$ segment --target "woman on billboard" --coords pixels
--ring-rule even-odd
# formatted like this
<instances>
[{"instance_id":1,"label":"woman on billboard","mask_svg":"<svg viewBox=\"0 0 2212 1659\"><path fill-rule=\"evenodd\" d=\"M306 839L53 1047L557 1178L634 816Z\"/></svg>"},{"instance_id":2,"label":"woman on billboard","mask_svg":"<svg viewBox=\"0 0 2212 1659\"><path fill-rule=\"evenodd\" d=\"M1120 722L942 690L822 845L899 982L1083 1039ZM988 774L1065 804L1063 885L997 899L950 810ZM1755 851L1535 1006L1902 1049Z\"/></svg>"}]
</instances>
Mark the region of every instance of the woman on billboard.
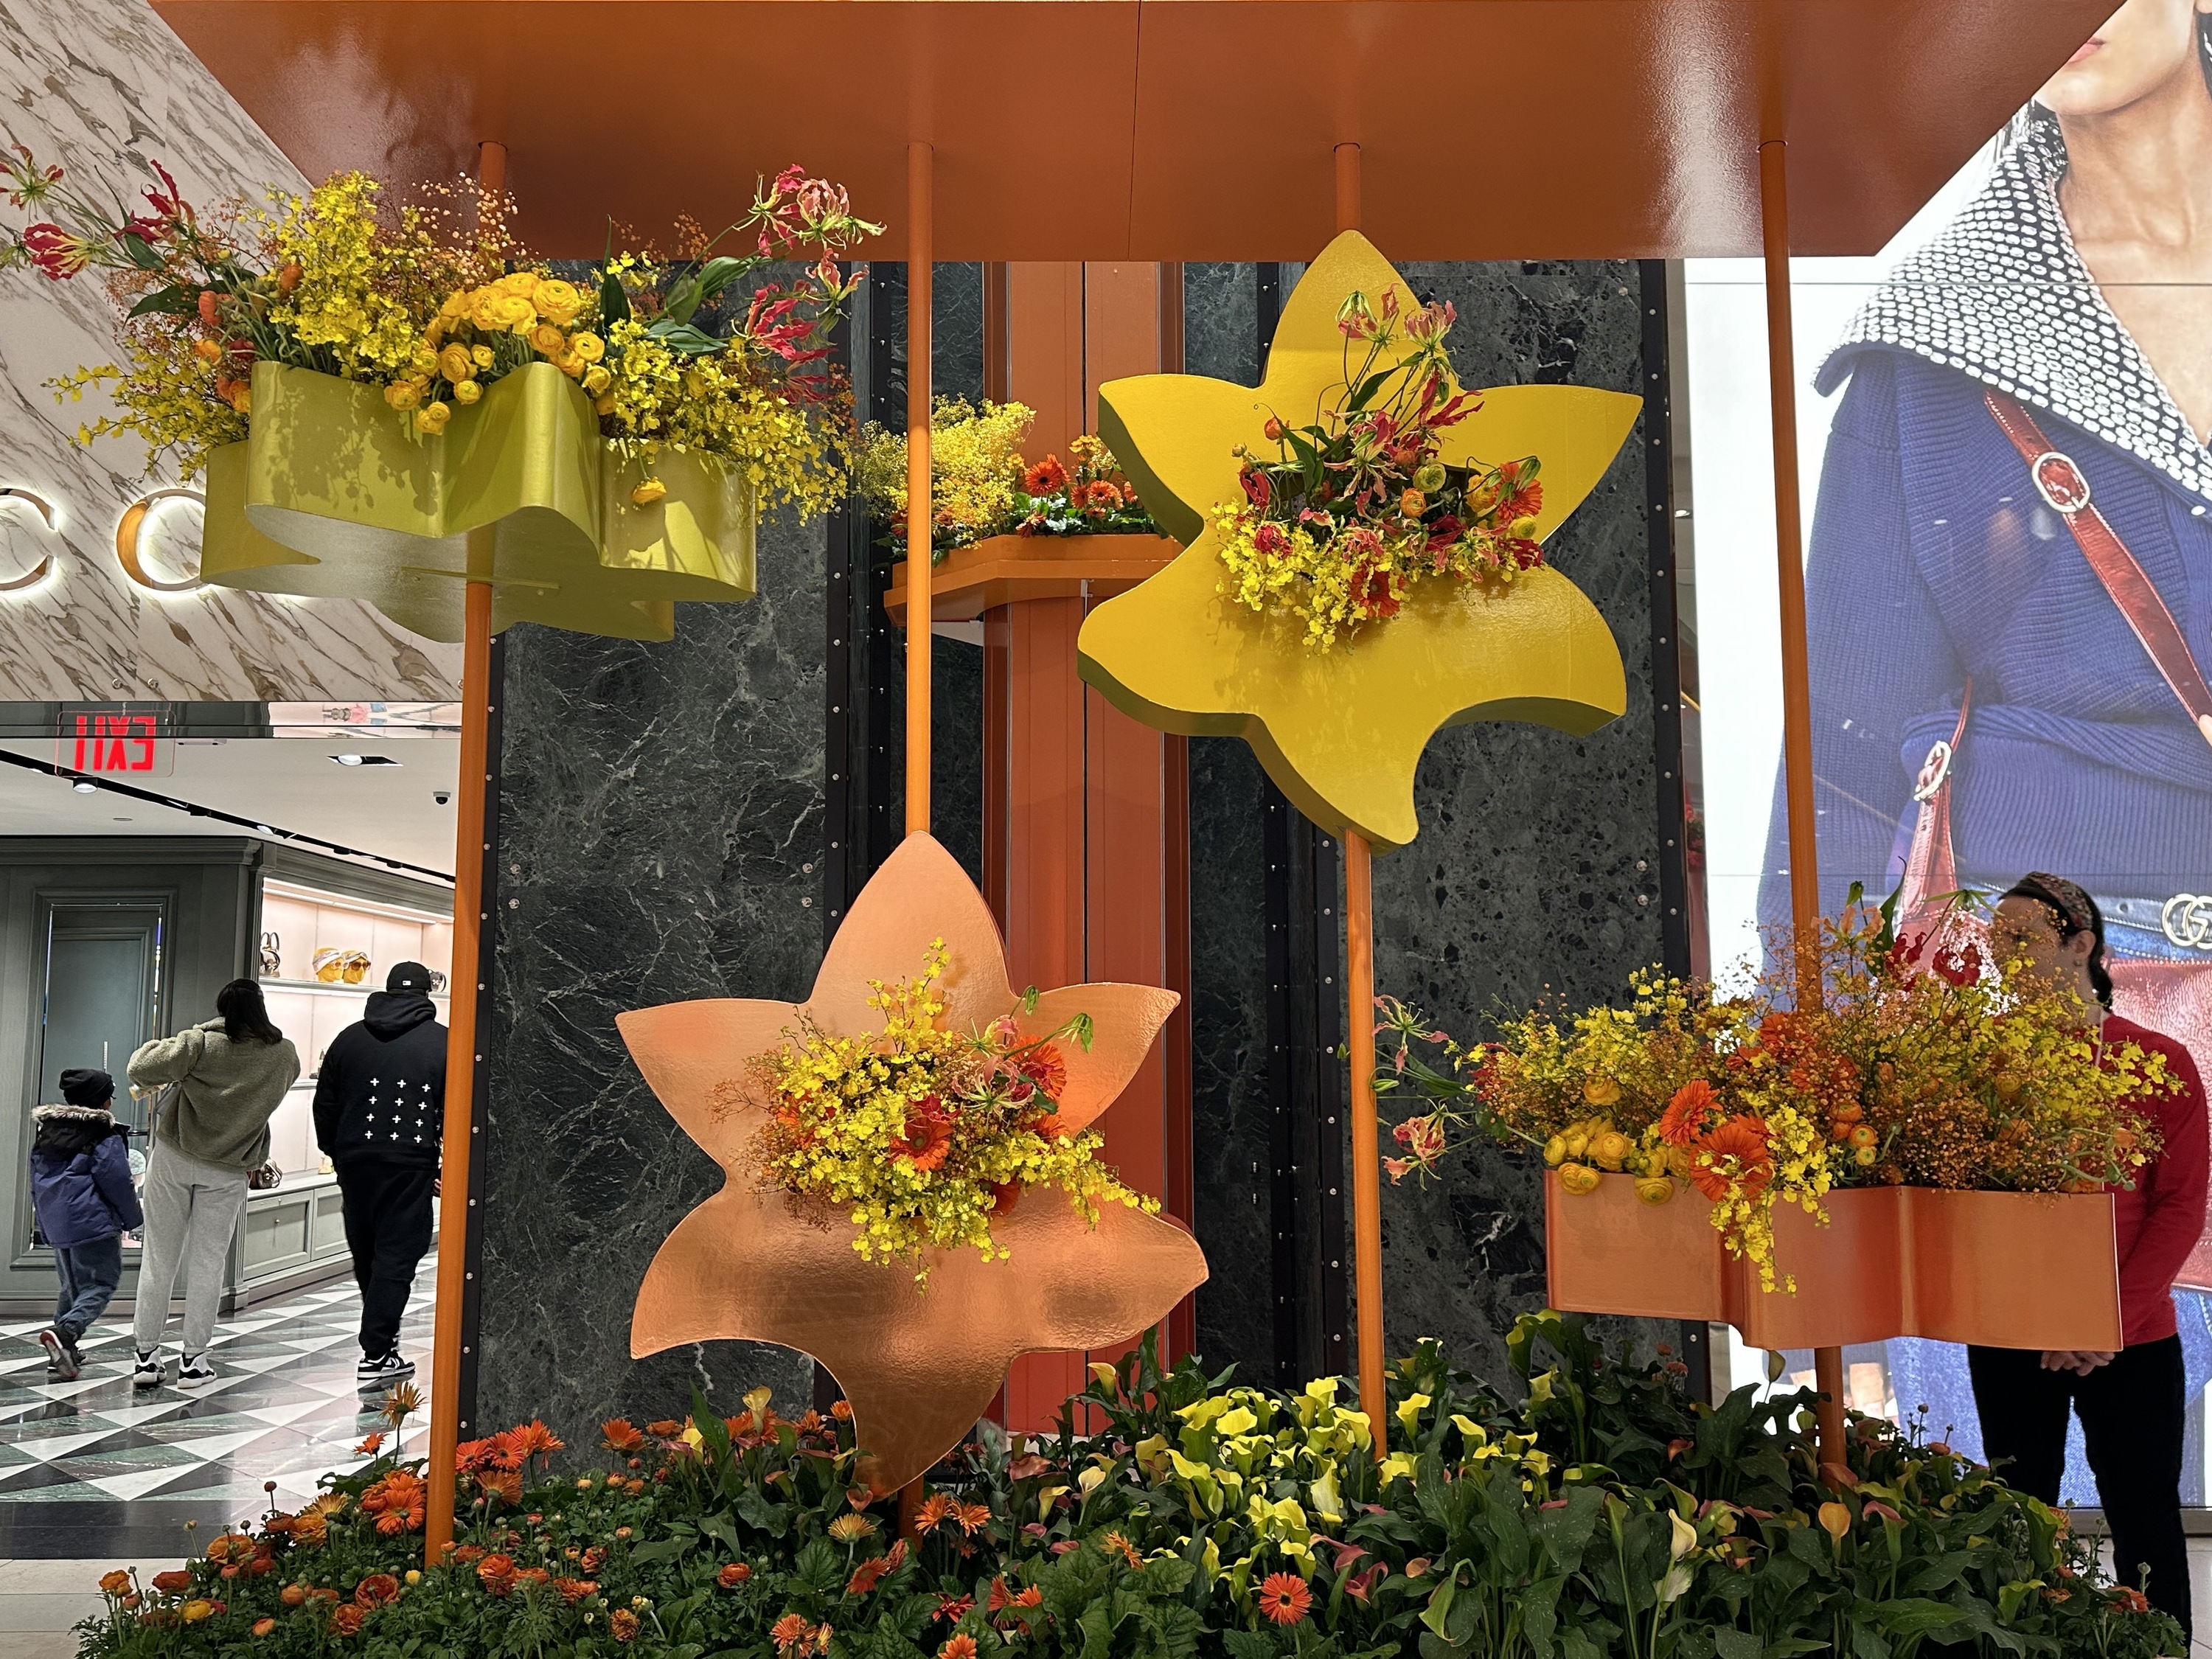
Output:
<instances>
[{"instance_id":1,"label":"woman on billboard","mask_svg":"<svg viewBox=\"0 0 2212 1659\"><path fill-rule=\"evenodd\" d=\"M2119 1012L2180 1040L2212 1068L2212 0L2128 0L2050 81L2008 135L1989 184L1950 226L1878 289L1817 376L1824 395L1849 380L1831 431L1807 567L1822 897L1832 913L1855 879L1880 892L1913 865L1912 884L2001 889L2021 869L2064 871L2094 895L2105 916ZM1935 1429L1974 1423L1962 1355L1900 1342L1888 1356L1899 1408L1929 1403ZM2200 1241L2177 1293L2192 1401L2212 1376L2212 1243ZM1787 919L1786 812L1777 785L1761 914Z\"/></svg>"}]
</instances>

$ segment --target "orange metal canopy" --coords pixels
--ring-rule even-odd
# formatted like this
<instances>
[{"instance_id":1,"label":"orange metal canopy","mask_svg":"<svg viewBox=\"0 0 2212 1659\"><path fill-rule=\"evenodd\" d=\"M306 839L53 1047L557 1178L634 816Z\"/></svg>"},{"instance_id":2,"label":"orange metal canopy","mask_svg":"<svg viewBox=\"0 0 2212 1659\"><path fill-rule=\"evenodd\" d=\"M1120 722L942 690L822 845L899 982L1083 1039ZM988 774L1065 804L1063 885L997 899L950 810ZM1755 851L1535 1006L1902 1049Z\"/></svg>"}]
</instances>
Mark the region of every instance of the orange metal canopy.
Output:
<instances>
[{"instance_id":1,"label":"orange metal canopy","mask_svg":"<svg viewBox=\"0 0 2212 1659\"><path fill-rule=\"evenodd\" d=\"M1789 140L1793 247L1802 255L1875 251L2110 13L2114 0L154 0L155 9L309 178L356 166L404 180L472 172L480 140L504 143L526 240L548 256L599 253L611 219L652 233L685 210L704 222L737 217L755 177L794 161L850 185L860 211L893 222L873 255L902 258L905 143L921 137L933 146L939 260L1310 258L1333 231L1332 150L1344 142L1363 147L1363 228L1397 259L1750 255L1760 251L1757 143Z\"/></svg>"}]
</instances>

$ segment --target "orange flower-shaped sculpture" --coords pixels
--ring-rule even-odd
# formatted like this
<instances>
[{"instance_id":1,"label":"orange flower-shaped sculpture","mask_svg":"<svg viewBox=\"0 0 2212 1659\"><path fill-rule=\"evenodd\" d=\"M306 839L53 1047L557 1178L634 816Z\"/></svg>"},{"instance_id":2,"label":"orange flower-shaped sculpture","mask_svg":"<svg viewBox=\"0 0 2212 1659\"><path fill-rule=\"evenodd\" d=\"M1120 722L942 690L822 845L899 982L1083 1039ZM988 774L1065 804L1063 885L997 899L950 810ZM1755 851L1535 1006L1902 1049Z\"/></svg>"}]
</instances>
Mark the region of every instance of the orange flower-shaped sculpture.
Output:
<instances>
[{"instance_id":1,"label":"orange flower-shaped sculpture","mask_svg":"<svg viewBox=\"0 0 2212 1659\"><path fill-rule=\"evenodd\" d=\"M1187 548L1165 570L1091 611L1078 638L1081 676L1131 717L1171 733L1245 737L1273 780L1310 819L1333 835L1358 830L1382 850L1414 839L1413 772L1427 741L1442 726L1479 719L1528 720L1581 735L1620 714L1626 707L1625 674L1616 644L1594 605L1558 570L1538 567L1504 584L1425 581L1409 594L1401 614L1324 654L1308 649L1294 619L1256 613L1219 591L1224 569L1209 515L1215 505L1240 498L1238 446L1272 453L1269 421L1310 422L1343 397L1346 359L1338 310L1356 292L1378 301L1393 289L1410 307L1410 289L1364 237L1346 231L1310 267L1284 309L1260 389L1190 375L1152 375L1110 382L1100 388L1100 428L1159 523ZM1552 385L1498 387L1481 392L1482 407L1449 429L1441 460L1459 466L1537 456L1544 489L1534 538L1545 540L1599 483L1633 427L1641 400L1627 393Z\"/></svg>"},{"instance_id":2,"label":"orange flower-shaped sculpture","mask_svg":"<svg viewBox=\"0 0 2212 1659\"><path fill-rule=\"evenodd\" d=\"M725 998L665 1005L620 1015L620 1030L649 1085L688 1133L725 1169L726 1184L676 1227L648 1268L633 1313L633 1355L711 1339L750 1339L799 1348L829 1368L854 1407L866 1480L879 1492L902 1486L968 1436L1020 1352L1102 1346L1142 1333L1207 1276L1197 1243L1176 1225L1118 1204L1102 1205L1095 1228L1054 1188L1039 1188L991 1223L1009 1258L987 1263L970 1249L933 1253L927 1291L917 1289L910 1265L866 1261L853 1249L853 1226L811 1223L759 1179L754 1149L763 1109L718 1085L744 1079L749 1060L777 1049L804 1018L830 1036L856 1036L880 1025L869 982L906 980L940 939L949 963L939 984L948 1030L981 1029L1012 1010L1024 1034L1043 1036L1087 1013L1095 1033L1090 1048L1061 1044L1067 1074L1056 1115L1068 1131L1082 1129L1110 1105L1138 1069L1178 998L1163 988L1096 983L1042 992L1025 1012L1009 979L1001 938L984 899L950 854L930 836L909 835L871 879L838 930L805 1004Z\"/></svg>"}]
</instances>

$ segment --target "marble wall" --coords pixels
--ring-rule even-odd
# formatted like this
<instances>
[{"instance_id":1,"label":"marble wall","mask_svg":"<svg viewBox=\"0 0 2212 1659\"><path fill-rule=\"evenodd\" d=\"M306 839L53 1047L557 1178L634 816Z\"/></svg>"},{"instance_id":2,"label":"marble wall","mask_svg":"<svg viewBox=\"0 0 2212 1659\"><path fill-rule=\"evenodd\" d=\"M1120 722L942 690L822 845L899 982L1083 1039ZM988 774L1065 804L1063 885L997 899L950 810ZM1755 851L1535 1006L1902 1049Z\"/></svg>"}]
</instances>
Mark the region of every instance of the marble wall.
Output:
<instances>
[{"instance_id":1,"label":"marble wall","mask_svg":"<svg viewBox=\"0 0 2212 1659\"><path fill-rule=\"evenodd\" d=\"M788 1351L726 1342L689 1346L633 1364L628 1357L629 1312L647 1264L677 1220L720 1186L721 1172L669 1117L635 1071L613 1023L619 1011L717 994L802 1000L821 957L823 526L774 520L761 526L758 598L742 605L679 606L676 639L661 645L592 639L523 624L507 635L498 856L496 969L484 1194L479 1421L500 1424L538 1415L572 1430L622 1413L641 1420L677 1413L695 1384L720 1403L766 1382L784 1402L811 1401L811 1366Z\"/></svg>"},{"instance_id":2,"label":"marble wall","mask_svg":"<svg viewBox=\"0 0 2212 1659\"><path fill-rule=\"evenodd\" d=\"M54 556L53 574L33 589L0 595L0 698L34 701L141 698L182 701L446 700L457 695L459 648L422 641L356 602L284 599L210 590L160 595L131 583L114 556L113 526L125 504L156 483L176 482L128 437L76 443L76 428L96 412L94 398L57 405L44 381L114 356L112 310L94 275L62 283L22 270L0 273L0 484L29 489L62 508L58 532L50 532L20 503L0 510L0 580ZM9 0L0 9L0 143L25 143L93 197L136 200L152 159L170 167L190 199L204 205L305 182L142 0ZM197 507L185 503L165 511L175 534L154 556L188 571L197 550Z\"/></svg>"}]
</instances>

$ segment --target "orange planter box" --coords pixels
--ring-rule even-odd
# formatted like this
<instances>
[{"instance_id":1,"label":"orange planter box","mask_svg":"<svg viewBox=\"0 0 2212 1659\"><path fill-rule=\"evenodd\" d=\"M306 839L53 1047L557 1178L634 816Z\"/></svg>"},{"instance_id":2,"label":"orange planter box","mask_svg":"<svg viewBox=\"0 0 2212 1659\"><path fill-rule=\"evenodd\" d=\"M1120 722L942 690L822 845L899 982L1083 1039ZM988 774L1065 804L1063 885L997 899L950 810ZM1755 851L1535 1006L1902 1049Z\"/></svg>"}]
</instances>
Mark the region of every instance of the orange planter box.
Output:
<instances>
[{"instance_id":1,"label":"orange planter box","mask_svg":"<svg viewBox=\"0 0 2212 1659\"><path fill-rule=\"evenodd\" d=\"M1165 567L1182 550L1167 537L1131 534L998 536L954 550L932 570L931 608L934 622L970 622L991 609L1024 599L1072 597L1102 599L1129 591ZM907 562L895 562L884 605L893 620L903 626L907 590Z\"/></svg>"},{"instance_id":2,"label":"orange planter box","mask_svg":"<svg viewBox=\"0 0 2212 1659\"><path fill-rule=\"evenodd\" d=\"M2000 1347L2118 1350L2122 1341L2112 1200L2109 1195L1957 1192L1912 1188L1843 1188L1826 1195L1827 1226L1794 1207L1775 1212L1776 1267L1796 1280L1796 1293L1761 1291L1756 1266L1729 1257L1704 1197L1686 1187L1662 1206L1640 1203L1629 1176L1607 1175L1590 1194L1569 1195L1548 1170L1546 1181L1547 1259L1551 1304L1565 1310L1729 1322L1753 1346L1770 1349L1835 1346L1909 1335Z\"/></svg>"}]
</instances>

